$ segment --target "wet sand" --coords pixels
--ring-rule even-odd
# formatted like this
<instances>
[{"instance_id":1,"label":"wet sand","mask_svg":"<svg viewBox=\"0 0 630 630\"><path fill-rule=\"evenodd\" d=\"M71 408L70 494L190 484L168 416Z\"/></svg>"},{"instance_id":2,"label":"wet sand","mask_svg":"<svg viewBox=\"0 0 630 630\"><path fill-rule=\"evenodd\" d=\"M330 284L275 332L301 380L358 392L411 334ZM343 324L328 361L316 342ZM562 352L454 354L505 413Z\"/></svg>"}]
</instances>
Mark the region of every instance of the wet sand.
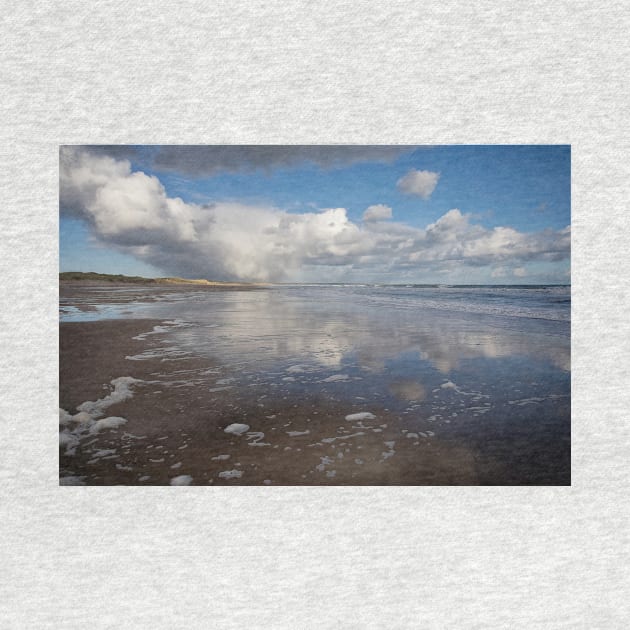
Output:
<instances>
[{"instance_id":1,"label":"wet sand","mask_svg":"<svg viewBox=\"0 0 630 630\"><path fill-rule=\"evenodd\" d=\"M254 385L237 389L229 386L230 377L218 364L199 358L129 360L125 358L162 346L159 333L139 340L132 338L162 323L155 320L112 320L108 321L60 324L60 407L72 414L80 404L102 398L112 391L111 381L125 375L143 381L132 385L133 397L107 407L105 415L126 418L126 424L85 437L71 456L60 449L61 476L94 485L169 484L172 478L189 474L193 484L291 485L414 484L478 484L473 455L467 449L444 443L434 437L430 421L423 426L425 436L404 437L395 415L371 405L369 410L376 418L348 421L344 418L351 413L361 413L365 406L348 407L317 395L298 399L272 398ZM251 430L237 437L223 430L233 423L249 424Z\"/></svg>"},{"instance_id":2,"label":"wet sand","mask_svg":"<svg viewBox=\"0 0 630 630\"><path fill-rule=\"evenodd\" d=\"M566 324L474 315L455 316L446 311L391 308L386 304L372 305L370 292L355 305L347 300L348 292L318 289L297 294L288 290L232 291L205 289L168 290L140 287L73 286L64 288L61 307L71 320L60 323L60 475L62 484L116 485L189 483L193 485L479 485L570 484L570 391ZM225 432L233 425L246 425L241 433ZM317 300L320 293L337 301Z\"/></svg>"}]
</instances>

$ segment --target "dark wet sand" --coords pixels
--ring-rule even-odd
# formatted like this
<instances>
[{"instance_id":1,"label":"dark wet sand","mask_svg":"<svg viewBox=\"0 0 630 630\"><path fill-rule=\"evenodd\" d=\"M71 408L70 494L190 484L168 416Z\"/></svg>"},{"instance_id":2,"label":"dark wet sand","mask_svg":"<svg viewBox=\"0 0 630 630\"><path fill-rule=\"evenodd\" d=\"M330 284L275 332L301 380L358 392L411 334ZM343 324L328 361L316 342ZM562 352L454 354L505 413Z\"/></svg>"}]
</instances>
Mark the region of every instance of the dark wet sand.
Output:
<instances>
[{"instance_id":1,"label":"dark wet sand","mask_svg":"<svg viewBox=\"0 0 630 630\"><path fill-rule=\"evenodd\" d=\"M218 363L196 357L131 360L124 357L163 347L164 334L152 334L139 341L132 337L151 330L160 320L107 320L94 322L60 324L60 407L73 414L80 403L105 397L112 391L111 380L126 375L145 382L133 385L133 397L109 406L103 416L119 416L127 419L126 425L83 438L73 456L60 449L60 476L76 476L89 485L165 485L178 475L191 475L193 484L261 485L439 485L493 483L542 483L536 479L511 479L503 464L486 455L481 462L477 453L459 440L445 440L434 437L430 421L420 419L412 430L428 432L425 437L407 438L401 431L400 418L383 408L329 400L320 392L291 397L275 395L255 382L234 386L218 384L233 377ZM250 431L265 434L232 436L223 431L231 423L248 423ZM377 419L354 422L345 420L345 415L369 410ZM242 476L226 479L218 476L223 471L239 471ZM116 452L94 456L101 450ZM230 458L212 459L222 455Z\"/></svg>"},{"instance_id":2,"label":"dark wet sand","mask_svg":"<svg viewBox=\"0 0 630 630\"><path fill-rule=\"evenodd\" d=\"M82 311L96 311L95 305L102 303L109 303L113 299L118 305L138 301L152 302L157 299L175 294L187 294L203 292L260 291L266 289L265 285L249 284L240 284L236 286L228 283L216 285L166 283L162 284L144 284L73 280L75 281L60 281L59 286L60 306L79 306Z\"/></svg>"}]
</instances>

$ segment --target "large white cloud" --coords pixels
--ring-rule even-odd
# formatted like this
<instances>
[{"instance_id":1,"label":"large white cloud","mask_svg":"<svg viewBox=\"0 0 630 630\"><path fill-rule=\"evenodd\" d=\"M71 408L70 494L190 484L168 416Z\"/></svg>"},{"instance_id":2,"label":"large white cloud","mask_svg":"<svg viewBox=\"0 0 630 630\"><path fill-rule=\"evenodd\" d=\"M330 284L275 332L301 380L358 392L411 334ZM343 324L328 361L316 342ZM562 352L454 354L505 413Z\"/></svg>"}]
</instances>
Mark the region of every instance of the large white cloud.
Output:
<instances>
[{"instance_id":1,"label":"large white cloud","mask_svg":"<svg viewBox=\"0 0 630 630\"><path fill-rule=\"evenodd\" d=\"M405 193L419 196L424 199L428 199L436 188L440 175L439 173L425 170L414 170L412 169L404 176L398 180L397 185L400 190Z\"/></svg>"},{"instance_id":2,"label":"large white cloud","mask_svg":"<svg viewBox=\"0 0 630 630\"><path fill-rule=\"evenodd\" d=\"M96 239L158 267L168 274L216 279L267 280L294 280L306 277L323 280L345 276L361 277L388 276L393 282L403 274L416 271L428 272L488 265L521 265L531 260L560 260L568 257L570 245L570 228L526 234L505 226L490 229L471 223L471 216L453 208L424 230L399 223L368 219L362 223L351 222L344 207L293 215L279 208L221 202L201 206L170 197L157 178L132 169L128 161L69 148L62 151L60 171L60 195L61 211L87 220ZM372 218L389 218L386 206L372 206Z\"/></svg>"}]
</instances>

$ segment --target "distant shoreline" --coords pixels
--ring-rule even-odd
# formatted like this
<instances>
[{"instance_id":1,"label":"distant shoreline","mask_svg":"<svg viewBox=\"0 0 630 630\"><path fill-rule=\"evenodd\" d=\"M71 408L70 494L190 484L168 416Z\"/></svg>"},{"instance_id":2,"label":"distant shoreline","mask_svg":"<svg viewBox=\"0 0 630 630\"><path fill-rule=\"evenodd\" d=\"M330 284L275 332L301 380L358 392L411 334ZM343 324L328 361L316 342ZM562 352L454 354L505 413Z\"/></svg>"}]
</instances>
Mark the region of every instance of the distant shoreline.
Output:
<instances>
[{"instance_id":1,"label":"distant shoreline","mask_svg":"<svg viewBox=\"0 0 630 630\"><path fill-rule=\"evenodd\" d=\"M298 284L305 284L309 286L329 286L333 285L346 286L385 286L405 288L489 288L532 289L553 287L562 288L570 288L572 284L446 284L424 283L392 283L340 282L328 283L308 282L304 283L296 282L269 283L257 282L244 282L212 281L205 279L187 279L176 277L169 277L149 278L137 276L128 276L121 274L105 274L93 272L71 272L59 272L59 282L84 283L162 285L188 285L212 287L239 288L281 286L292 286Z\"/></svg>"},{"instance_id":2,"label":"distant shoreline","mask_svg":"<svg viewBox=\"0 0 630 630\"><path fill-rule=\"evenodd\" d=\"M93 272L59 272L59 278L60 282L81 282L119 284L168 285L191 285L213 287L263 287L268 285L263 283L210 281L205 279L188 279L173 277L148 278L137 276L127 276L120 274L104 274Z\"/></svg>"}]
</instances>

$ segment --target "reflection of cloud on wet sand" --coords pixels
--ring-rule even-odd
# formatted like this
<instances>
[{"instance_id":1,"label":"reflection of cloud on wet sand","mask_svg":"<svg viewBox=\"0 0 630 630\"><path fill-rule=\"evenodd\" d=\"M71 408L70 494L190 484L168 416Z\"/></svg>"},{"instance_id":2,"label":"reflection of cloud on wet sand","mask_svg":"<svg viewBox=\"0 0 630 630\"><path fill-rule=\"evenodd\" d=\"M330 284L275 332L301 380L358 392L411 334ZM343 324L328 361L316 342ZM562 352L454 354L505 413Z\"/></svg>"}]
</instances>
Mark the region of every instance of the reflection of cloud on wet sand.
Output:
<instances>
[{"instance_id":1,"label":"reflection of cloud on wet sand","mask_svg":"<svg viewBox=\"0 0 630 630\"><path fill-rule=\"evenodd\" d=\"M226 304L219 301L217 310L212 310L212 318L217 327L209 330L202 327L176 331L178 340L196 351L246 356L259 361L282 361L290 357L313 362L323 368L338 369L344 360L352 360L362 369L382 373L388 361L405 353L412 353L445 374L459 367L463 360L480 358L493 359L517 355L550 362L560 369L568 370L570 366L570 345L556 342L549 336L496 327L490 331L481 329L461 330L461 321L444 317L440 312L427 309L419 314L377 309L362 309L350 303L336 302L320 304L290 296L284 296L272 291L233 293ZM207 312L191 312L194 317L209 317Z\"/></svg>"},{"instance_id":2,"label":"reflection of cloud on wet sand","mask_svg":"<svg viewBox=\"0 0 630 630\"><path fill-rule=\"evenodd\" d=\"M400 399L407 401L415 401L419 402L425 399L426 395L426 391L424 387L421 383L409 380L399 380L390 383L389 388L390 392Z\"/></svg>"},{"instance_id":3,"label":"reflection of cloud on wet sand","mask_svg":"<svg viewBox=\"0 0 630 630\"><path fill-rule=\"evenodd\" d=\"M492 359L504 358L516 355L548 360L556 366L566 371L570 371L569 349L550 344L548 338L537 339L530 334L520 333L505 334L499 331L494 333L471 332L449 333L447 340L439 337L426 337L423 344L424 350L423 357L432 362L439 371L445 374L459 367L462 360L479 358Z\"/></svg>"}]
</instances>

